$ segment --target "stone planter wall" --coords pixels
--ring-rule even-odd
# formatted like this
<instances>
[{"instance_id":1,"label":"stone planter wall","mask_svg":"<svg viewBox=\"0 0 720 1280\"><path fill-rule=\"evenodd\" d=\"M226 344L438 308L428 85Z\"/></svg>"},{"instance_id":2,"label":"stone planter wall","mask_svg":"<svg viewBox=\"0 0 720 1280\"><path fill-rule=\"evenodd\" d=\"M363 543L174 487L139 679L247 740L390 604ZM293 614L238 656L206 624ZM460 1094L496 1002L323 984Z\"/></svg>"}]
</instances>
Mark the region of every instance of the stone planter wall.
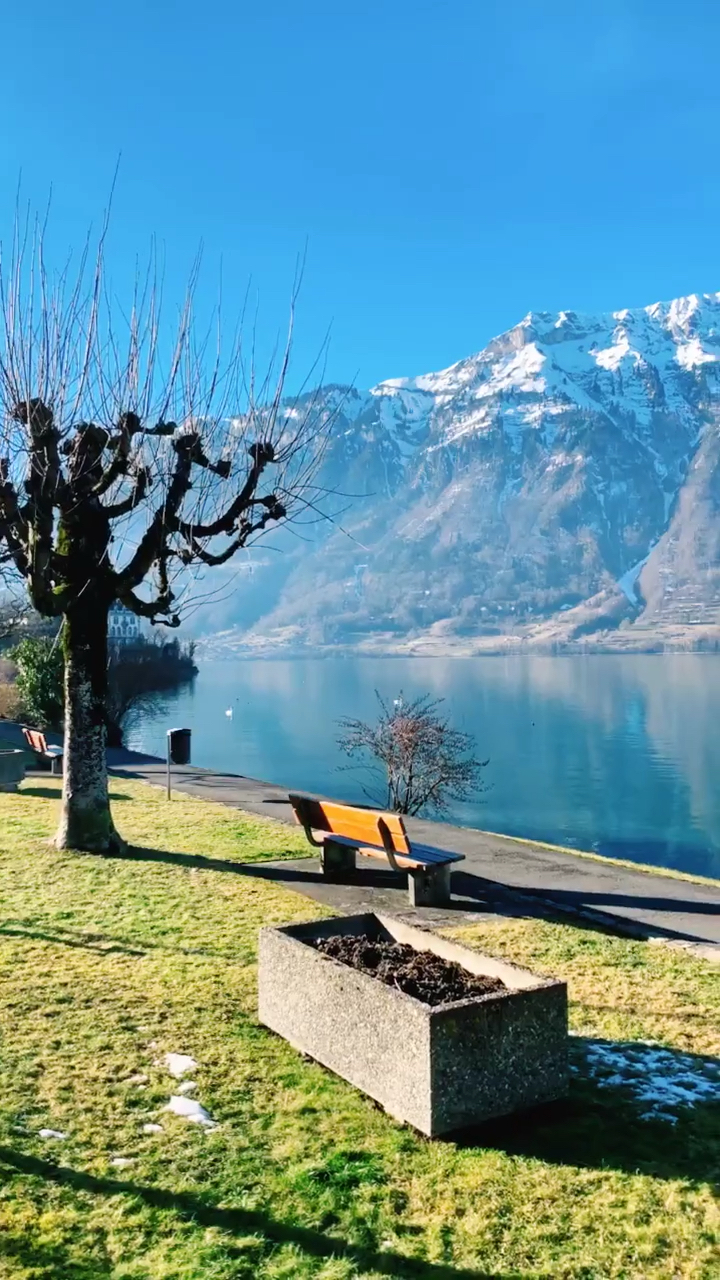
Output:
<instances>
[{"instance_id":1,"label":"stone planter wall","mask_svg":"<svg viewBox=\"0 0 720 1280\"><path fill-rule=\"evenodd\" d=\"M544 978L446 940L393 917L371 914L261 930L259 957L259 1020L292 1044L374 1098L390 1115L433 1137L563 1096L567 1087L567 995L565 983ZM500 976L508 990L433 1008L375 979L326 957L307 943L310 938L349 933L393 939L455 960L472 973Z\"/></svg>"},{"instance_id":2,"label":"stone planter wall","mask_svg":"<svg viewBox=\"0 0 720 1280\"><path fill-rule=\"evenodd\" d=\"M5 792L17 790L18 783L25 778L25 752L20 749L11 749L9 750L0 750L0 791Z\"/></svg>"}]
</instances>

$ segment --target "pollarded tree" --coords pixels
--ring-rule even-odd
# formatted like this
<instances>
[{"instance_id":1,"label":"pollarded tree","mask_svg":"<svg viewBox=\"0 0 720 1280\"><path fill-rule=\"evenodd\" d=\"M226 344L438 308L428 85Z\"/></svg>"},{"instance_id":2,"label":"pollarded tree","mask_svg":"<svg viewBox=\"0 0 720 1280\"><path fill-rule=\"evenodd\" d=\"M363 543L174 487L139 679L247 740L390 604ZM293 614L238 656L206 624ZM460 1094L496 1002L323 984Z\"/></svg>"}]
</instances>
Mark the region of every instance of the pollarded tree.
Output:
<instances>
[{"instance_id":1,"label":"pollarded tree","mask_svg":"<svg viewBox=\"0 0 720 1280\"><path fill-rule=\"evenodd\" d=\"M122 846L110 812L106 763L106 713L109 609L116 601L154 623L177 626L198 569L224 564L269 528L315 505L314 475L330 423L315 416L313 402L301 412L284 408L283 387L289 356L289 339L276 378L256 388L246 371L238 340L224 361L192 322L195 274L172 335L163 328L151 272L135 287L125 311L105 284L102 235L94 260L86 252L76 272L51 276L44 263L42 235L15 235L9 262L0 264L0 409L3 418L0 454L0 560L25 581L33 607L44 616L60 619L65 668L65 749L62 817L56 839L58 846L104 853Z\"/></svg>"}]
</instances>

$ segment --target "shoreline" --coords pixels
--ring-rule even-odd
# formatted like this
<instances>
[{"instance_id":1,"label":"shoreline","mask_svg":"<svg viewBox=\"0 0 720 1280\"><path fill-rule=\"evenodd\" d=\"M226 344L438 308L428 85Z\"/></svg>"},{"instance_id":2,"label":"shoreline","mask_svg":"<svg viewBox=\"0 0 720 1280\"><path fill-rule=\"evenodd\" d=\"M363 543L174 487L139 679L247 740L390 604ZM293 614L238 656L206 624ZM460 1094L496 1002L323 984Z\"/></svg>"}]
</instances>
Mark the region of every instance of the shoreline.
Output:
<instances>
[{"instance_id":1,"label":"shoreline","mask_svg":"<svg viewBox=\"0 0 720 1280\"><path fill-rule=\"evenodd\" d=\"M642 937L684 947L701 948L705 958L720 961L720 880L623 860L515 836L414 817L405 821L411 838L461 854L465 859L454 872L454 913L462 903L462 910L482 911L489 894L548 908L628 936ZM173 789L201 800L212 801L296 827L286 788L240 775L187 766L173 770ZM366 872L347 884L334 885L324 881L320 872L308 871L313 853L311 848L296 866L289 862L281 873L274 864L272 874L276 878L288 877L288 886L344 911L348 903L355 908L374 898ZM165 783L165 761L124 750L120 759L108 754L109 769L114 778L133 777L162 789ZM405 890L396 886L392 892L399 896L392 909L406 911ZM654 880L660 892L648 892Z\"/></svg>"},{"instance_id":2,"label":"shoreline","mask_svg":"<svg viewBox=\"0 0 720 1280\"><path fill-rule=\"evenodd\" d=\"M464 660L478 658L553 657L645 657L690 656L717 657L720 653L720 640L717 648L680 646L663 648L561 647L549 648L525 645L490 648L464 649L460 647L423 649L417 648L397 649L333 646L309 646L281 648L277 646L239 647L218 643L210 638L199 637L196 641L198 659L208 661L262 661L331 660L347 660L370 658L387 660L436 658L442 660Z\"/></svg>"},{"instance_id":3,"label":"shoreline","mask_svg":"<svg viewBox=\"0 0 720 1280\"><path fill-rule=\"evenodd\" d=\"M615 866L624 870L637 871L649 875L659 875L669 879L687 882L720 890L720 879L650 863L642 863L555 843L532 837L500 832L455 822L443 822L437 819L421 818L421 822L428 826L464 832L480 837L502 840L536 849L592 860L608 866ZM242 775L225 772L220 774L201 766L173 767L173 778L197 774L249 783L268 792L277 792L287 796L288 790L276 784L259 779L249 779ZM122 748L123 762L114 765L108 760L108 768L111 773L129 771L134 764L145 769L150 765L157 765L164 771L167 763L160 758ZM291 826L297 825L291 817L273 812L270 816ZM163 772L163 780L155 782L148 778L148 784L163 789L165 785ZM438 834L437 843L442 843L442 837Z\"/></svg>"}]
</instances>

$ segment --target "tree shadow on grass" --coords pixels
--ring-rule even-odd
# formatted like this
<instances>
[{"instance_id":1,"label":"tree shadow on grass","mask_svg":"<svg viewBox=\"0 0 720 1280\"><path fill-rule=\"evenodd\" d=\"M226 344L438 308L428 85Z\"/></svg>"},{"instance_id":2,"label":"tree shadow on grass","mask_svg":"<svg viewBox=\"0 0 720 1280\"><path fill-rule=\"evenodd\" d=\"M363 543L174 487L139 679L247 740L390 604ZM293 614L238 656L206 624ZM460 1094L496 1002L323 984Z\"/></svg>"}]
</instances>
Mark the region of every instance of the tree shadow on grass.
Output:
<instances>
[{"instance_id":1,"label":"tree shadow on grass","mask_svg":"<svg viewBox=\"0 0 720 1280\"><path fill-rule=\"evenodd\" d=\"M130 846L123 851L106 854L89 854L85 856L135 861L162 863L189 869L201 869L244 876L254 876L280 881L292 879L303 880L317 880L317 873L306 871L294 871L291 867L267 865L275 861L282 863L298 858L297 850L273 851L268 856L267 862L261 859L256 862L245 862L138 846Z\"/></svg>"},{"instance_id":2,"label":"tree shadow on grass","mask_svg":"<svg viewBox=\"0 0 720 1280\"><path fill-rule=\"evenodd\" d=\"M30 922L5 920L0 925L0 936L45 941L62 946L88 950L99 956L118 954L143 957L151 951L158 950L185 956L204 956L227 960L233 958L228 950L209 947L183 946L154 938L145 938L136 943L132 938L101 933L86 933L79 929L72 930L68 927L58 930L36 928L34 920Z\"/></svg>"},{"instance_id":3,"label":"tree shadow on grass","mask_svg":"<svg viewBox=\"0 0 720 1280\"><path fill-rule=\"evenodd\" d=\"M24 796L31 796L39 798L56 799L60 798L60 786L52 787L34 786L23 786L21 793ZM111 802L119 802L129 800L133 798L124 793L116 793L112 792L109 797ZM58 775L57 781L61 784L61 779Z\"/></svg>"},{"instance_id":4,"label":"tree shadow on grass","mask_svg":"<svg viewBox=\"0 0 720 1280\"><path fill-rule=\"evenodd\" d=\"M88 950L100 955L119 953L143 957L145 950L118 942L115 938L109 940L100 935L85 936L76 932L72 937L65 932L58 932L33 928L29 928L20 922L5 921L0 926L0 935L21 939L44 941L73 948Z\"/></svg>"},{"instance_id":5,"label":"tree shadow on grass","mask_svg":"<svg viewBox=\"0 0 720 1280\"><path fill-rule=\"evenodd\" d=\"M487 1147L548 1162L586 1168L611 1168L671 1180L679 1178L720 1186L720 1060L641 1042L620 1042L572 1037L571 1060L573 1072L567 1099L451 1135L454 1142L463 1147Z\"/></svg>"},{"instance_id":6,"label":"tree shadow on grass","mask_svg":"<svg viewBox=\"0 0 720 1280\"><path fill-rule=\"evenodd\" d=\"M551 889L516 888L466 872L454 871L452 877L453 898L442 909L459 914L477 912L479 902L482 909L499 909L502 914L547 916L551 914L561 920L570 915L574 922L585 927L597 926L611 932L626 933L634 922L621 917L602 916L601 908L624 907L646 910L706 915L720 914L720 902L710 899L677 898L600 892L583 893ZM199 868L242 875L252 875L274 881L314 884L327 883L317 865L312 848L305 857L295 849L271 852L267 857L250 863L137 846L118 854L107 855L192 868ZM343 877L342 883L370 888L401 887L405 878L389 869L360 866ZM675 937L695 938L658 924L653 924L653 933ZM307 868L291 863L309 864Z\"/></svg>"},{"instance_id":7,"label":"tree shadow on grass","mask_svg":"<svg viewBox=\"0 0 720 1280\"><path fill-rule=\"evenodd\" d=\"M0 1146L0 1173L12 1176L11 1172L41 1179L82 1192L100 1196L125 1195L155 1209L168 1210L201 1227L213 1227L241 1237L256 1233L264 1237L268 1253L279 1245L293 1245L309 1255L321 1259L347 1259L363 1270L393 1277L407 1277L419 1280L536 1280L537 1273L510 1271L500 1273L456 1268L443 1264L431 1263L388 1251L366 1248L297 1224L280 1222L260 1211L216 1207L198 1195L101 1177L62 1166ZM88 1273L78 1269L74 1272L57 1271L58 1280L70 1276L75 1280L84 1280ZM21 1260L31 1266L33 1245L28 1241L27 1251Z\"/></svg>"}]
</instances>

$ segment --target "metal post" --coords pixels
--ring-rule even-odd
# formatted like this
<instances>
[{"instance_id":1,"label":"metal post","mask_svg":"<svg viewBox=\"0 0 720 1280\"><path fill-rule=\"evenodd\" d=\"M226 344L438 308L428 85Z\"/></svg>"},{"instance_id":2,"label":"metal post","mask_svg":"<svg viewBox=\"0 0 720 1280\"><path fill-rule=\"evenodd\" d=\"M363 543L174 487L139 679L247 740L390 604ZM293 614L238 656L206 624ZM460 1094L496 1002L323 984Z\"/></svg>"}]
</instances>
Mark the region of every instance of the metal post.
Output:
<instances>
[{"instance_id":1,"label":"metal post","mask_svg":"<svg viewBox=\"0 0 720 1280\"><path fill-rule=\"evenodd\" d=\"M167 799L171 800L171 763L182 766L190 764L190 756L191 730L186 728L176 728L167 731Z\"/></svg>"}]
</instances>

